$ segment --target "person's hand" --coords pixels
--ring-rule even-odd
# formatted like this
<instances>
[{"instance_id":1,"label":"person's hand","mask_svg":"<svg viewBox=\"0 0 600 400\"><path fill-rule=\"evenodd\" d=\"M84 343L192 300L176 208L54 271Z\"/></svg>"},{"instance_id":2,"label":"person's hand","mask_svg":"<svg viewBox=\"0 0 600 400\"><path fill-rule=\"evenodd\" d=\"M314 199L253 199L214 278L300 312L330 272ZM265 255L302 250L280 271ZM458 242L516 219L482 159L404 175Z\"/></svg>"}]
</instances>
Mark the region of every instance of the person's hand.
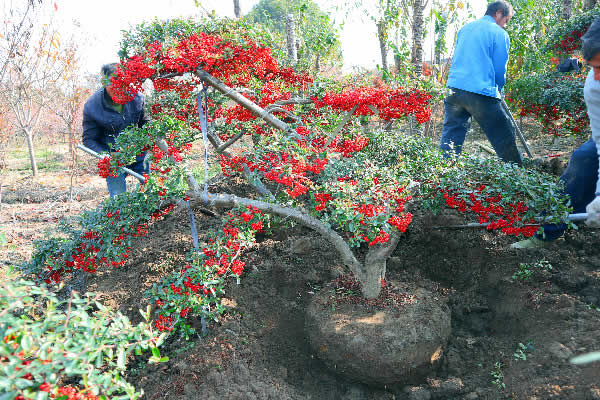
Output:
<instances>
[{"instance_id":1,"label":"person's hand","mask_svg":"<svg viewBox=\"0 0 600 400\"><path fill-rule=\"evenodd\" d=\"M600 196L597 196L592 202L587 205L586 210L588 216L585 222L587 226L595 228L600 228Z\"/></svg>"}]
</instances>

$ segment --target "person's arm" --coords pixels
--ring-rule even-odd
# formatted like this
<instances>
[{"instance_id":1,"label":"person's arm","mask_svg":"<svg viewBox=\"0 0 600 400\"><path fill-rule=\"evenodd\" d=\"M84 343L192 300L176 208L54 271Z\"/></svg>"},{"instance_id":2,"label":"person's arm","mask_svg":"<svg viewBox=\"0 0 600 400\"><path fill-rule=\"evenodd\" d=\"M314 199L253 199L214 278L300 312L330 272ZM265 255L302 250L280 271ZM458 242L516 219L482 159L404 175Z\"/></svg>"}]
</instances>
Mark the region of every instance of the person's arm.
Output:
<instances>
[{"instance_id":1,"label":"person's arm","mask_svg":"<svg viewBox=\"0 0 600 400\"><path fill-rule=\"evenodd\" d=\"M495 82L500 92L503 90L505 83L505 77L509 54L510 42L509 35L503 31L496 36L493 47L492 61L495 75Z\"/></svg>"},{"instance_id":2,"label":"person's arm","mask_svg":"<svg viewBox=\"0 0 600 400\"><path fill-rule=\"evenodd\" d=\"M90 114L89 110L84 106L82 128L83 126L83 145L92 150L98 153L104 153L109 150L104 146L103 146L99 140L102 134L101 130L97 122Z\"/></svg>"},{"instance_id":3,"label":"person's arm","mask_svg":"<svg viewBox=\"0 0 600 400\"><path fill-rule=\"evenodd\" d=\"M587 225L596 228L600 228L600 168L598 172L598 180L596 186L596 195L595 199L586 206L586 211L588 215L586 222ZM593 134L593 138L596 144L597 151L600 162L600 134Z\"/></svg>"},{"instance_id":4,"label":"person's arm","mask_svg":"<svg viewBox=\"0 0 600 400\"><path fill-rule=\"evenodd\" d=\"M587 77L584 89L586 105L592 131L592 138L595 142L599 160L600 162L600 81L596 81L594 78L593 70L591 70ZM586 210L588 217L586 224L593 227L600 227L600 167L599 169L598 174L598 179L596 183L596 197L591 203L587 205Z\"/></svg>"}]
</instances>

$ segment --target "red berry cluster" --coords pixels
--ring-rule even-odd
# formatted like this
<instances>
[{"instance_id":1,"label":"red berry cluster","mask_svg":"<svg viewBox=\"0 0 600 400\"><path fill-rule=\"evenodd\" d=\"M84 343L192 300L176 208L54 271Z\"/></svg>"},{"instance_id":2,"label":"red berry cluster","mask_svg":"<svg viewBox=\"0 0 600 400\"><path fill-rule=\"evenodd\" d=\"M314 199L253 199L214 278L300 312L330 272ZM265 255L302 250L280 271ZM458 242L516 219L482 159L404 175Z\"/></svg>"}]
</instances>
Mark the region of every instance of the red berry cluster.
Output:
<instances>
[{"instance_id":1,"label":"red berry cluster","mask_svg":"<svg viewBox=\"0 0 600 400\"><path fill-rule=\"evenodd\" d=\"M555 43L555 48L557 53L570 54L574 51L580 48L581 44L580 38L582 37L585 32L582 32L577 30L573 30L570 35L568 34L562 39L561 39L559 43Z\"/></svg>"},{"instance_id":2,"label":"red berry cluster","mask_svg":"<svg viewBox=\"0 0 600 400\"><path fill-rule=\"evenodd\" d=\"M110 79L116 94L115 101L125 104L132 100L137 92L141 91L141 85L143 81L158 74L175 73L181 74L194 71L200 68L220 79L230 86L246 86L254 78L264 81L277 79L286 81L290 86L300 88L313 81L306 75L296 74L290 69L279 69L277 61L273 56L270 48L265 48L248 38L244 38L242 44L226 38L201 32L182 38L177 44L165 50L160 43L156 42L148 45L146 53L128 58L117 71L116 76ZM177 83L158 80L155 86L159 90L175 90L184 98L188 98L191 92L189 83Z\"/></svg>"},{"instance_id":3,"label":"red berry cluster","mask_svg":"<svg viewBox=\"0 0 600 400\"><path fill-rule=\"evenodd\" d=\"M210 239L208 246L201 249L202 258L200 264L185 265L180 273L179 283L172 283L163 289L155 303L161 311L161 315L154 322L154 326L160 331L170 331L174 329L177 318L185 318L200 304L214 300L216 293L215 287L206 282L214 282L230 273L237 277L241 276L245 267L245 263L239 259L242 250L250 245L254 240L247 240L258 232L264 232L263 219L263 213L257 208L249 206L242 212L229 212L222 231L223 235L216 239ZM172 304L181 305L178 315L174 314Z\"/></svg>"},{"instance_id":4,"label":"red berry cluster","mask_svg":"<svg viewBox=\"0 0 600 400\"><path fill-rule=\"evenodd\" d=\"M104 177L102 178L113 177L117 177L118 175L116 169L111 166L111 157L107 156L99 160L97 164L99 169L99 176Z\"/></svg>"},{"instance_id":5,"label":"red berry cluster","mask_svg":"<svg viewBox=\"0 0 600 400\"><path fill-rule=\"evenodd\" d=\"M524 215L528 208L520 201L516 203L505 203L501 205L502 199L502 195L489 196L485 197L482 193L485 189L485 185L481 185L472 192L468 193L468 199L461 198L458 194L451 194L447 189L442 189L441 191L448 206L464 213L469 210L477 214L479 223L488 223L486 229L491 230L500 229L506 234L518 236L520 234L526 237L531 237L538 231L540 226L535 224L533 219L528 220L524 220ZM529 224L524 226L515 226L515 224ZM495 217L502 217L491 221L489 220Z\"/></svg>"},{"instance_id":6,"label":"red berry cluster","mask_svg":"<svg viewBox=\"0 0 600 400\"><path fill-rule=\"evenodd\" d=\"M579 94L574 97L574 104L562 107L558 104L532 103L531 100L520 97L518 93L514 93L507 97L507 101L520 109L519 114L523 116L533 115L542 125L544 130L549 135L560 136L566 133L575 134L582 134L589 125L589 119L583 97ZM551 78L546 87L536 89L548 90L554 88L562 82L572 83L572 88L582 87L586 77L582 74L562 74Z\"/></svg>"},{"instance_id":7,"label":"red berry cluster","mask_svg":"<svg viewBox=\"0 0 600 400\"><path fill-rule=\"evenodd\" d=\"M391 89L383 87L378 88L368 87L359 87L336 94L332 93L327 93L321 100L316 97L311 98L318 109L323 107L328 106L335 111L342 111L347 112L358 106L353 114L358 116L373 115L378 112L380 117L384 120L398 119L413 114L415 115L419 123L423 123L429 120L432 111L428 107L431 96L428 94L417 90Z\"/></svg>"}]
</instances>

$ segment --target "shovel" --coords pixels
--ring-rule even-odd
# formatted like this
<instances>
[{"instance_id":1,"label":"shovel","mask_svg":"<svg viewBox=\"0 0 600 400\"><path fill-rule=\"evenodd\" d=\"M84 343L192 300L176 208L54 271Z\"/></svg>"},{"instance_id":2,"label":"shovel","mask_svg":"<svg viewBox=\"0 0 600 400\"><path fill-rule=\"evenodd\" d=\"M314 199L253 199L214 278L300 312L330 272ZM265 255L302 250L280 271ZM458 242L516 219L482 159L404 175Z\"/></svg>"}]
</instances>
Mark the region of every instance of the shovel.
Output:
<instances>
[{"instance_id":1,"label":"shovel","mask_svg":"<svg viewBox=\"0 0 600 400\"><path fill-rule=\"evenodd\" d=\"M514 127L515 127L517 135L519 138L529 158L533 158L532 154L525 140L523 135L507 105L503 97L501 99L501 103L504 109L509 116Z\"/></svg>"},{"instance_id":2,"label":"shovel","mask_svg":"<svg viewBox=\"0 0 600 400\"><path fill-rule=\"evenodd\" d=\"M139 180L144 184L145 180L144 176L140 175L140 174L135 172L130 169L125 167L121 167L122 170L132 176L133 176ZM99 159L100 159L104 158L96 152L92 150L81 144L78 144L77 147L82 150L95 157Z\"/></svg>"},{"instance_id":3,"label":"shovel","mask_svg":"<svg viewBox=\"0 0 600 400\"><path fill-rule=\"evenodd\" d=\"M459 225L441 226L437 226L431 228L433 229L454 229L473 228L477 228L486 227L491 223L470 223L468 224ZM572 222L577 222L586 221L588 214L586 213L576 213L568 215L567 219ZM526 226L530 226L534 224L526 224ZM544 221L542 218L540 222Z\"/></svg>"}]
</instances>

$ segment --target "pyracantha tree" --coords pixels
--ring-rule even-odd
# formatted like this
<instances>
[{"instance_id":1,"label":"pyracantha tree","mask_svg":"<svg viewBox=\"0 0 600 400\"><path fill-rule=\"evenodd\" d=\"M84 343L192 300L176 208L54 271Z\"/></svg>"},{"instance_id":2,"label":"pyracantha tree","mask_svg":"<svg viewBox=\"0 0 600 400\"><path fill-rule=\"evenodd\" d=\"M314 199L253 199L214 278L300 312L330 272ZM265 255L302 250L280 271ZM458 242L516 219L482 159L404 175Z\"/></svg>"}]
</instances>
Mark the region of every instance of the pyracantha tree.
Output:
<instances>
[{"instance_id":1,"label":"pyracantha tree","mask_svg":"<svg viewBox=\"0 0 600 400\"><path fill-rule=\"evenodd\" d=\"M151 171L141 189L106 201L99 209L82 216L64 237L40 243L29 270L50 281L73 269L95 270L99 264L121 265L128 254L131 237L144 235L152 218L160 217L166 205L188 201L198 207L226 209L222 231L190 252L187 264L147 293L161 313L154 325L165 332L184 325L188 315L215 316L220 310L219 296L226 276L240 277L244 269L243 250L252 245L256 232L264 232L277 219L292 220L321 234L337 251L340 258L360 282L363 296L375 299L385 281L386 261L414 217L406 208L407 202L417 199L434 211L444 204L465 212L472 212L491 229L499 229L509 234L530 236L538 229L535 218L543 210L549 210L558 222L568 210L558 194L561 188L542 175L491 159L470 158L444 159L431 143L386 131L365 129L361 121L371 119L383 125L413 115L420 124L428 120L430 95L422 91L388 87L326 85L290 68L282 67L262 40L239 24L194 24L174 20L169 24L157 23L155 33L146 25L143 34L128 33L129 47L138 51L123 60L111 82L123 104L133 98L148 78L155 88L150 105L154 120L142 128L131 128L119 136L110 158L99 165L103 175L117 174L119 166L130 164L139 153L150 152ZM219 160L224 177L242 176L252 189L242 196L226 192L212 194L198 184L185 159L191 143L201 136L208 151Z\"/></svg>"}]
</instances>

